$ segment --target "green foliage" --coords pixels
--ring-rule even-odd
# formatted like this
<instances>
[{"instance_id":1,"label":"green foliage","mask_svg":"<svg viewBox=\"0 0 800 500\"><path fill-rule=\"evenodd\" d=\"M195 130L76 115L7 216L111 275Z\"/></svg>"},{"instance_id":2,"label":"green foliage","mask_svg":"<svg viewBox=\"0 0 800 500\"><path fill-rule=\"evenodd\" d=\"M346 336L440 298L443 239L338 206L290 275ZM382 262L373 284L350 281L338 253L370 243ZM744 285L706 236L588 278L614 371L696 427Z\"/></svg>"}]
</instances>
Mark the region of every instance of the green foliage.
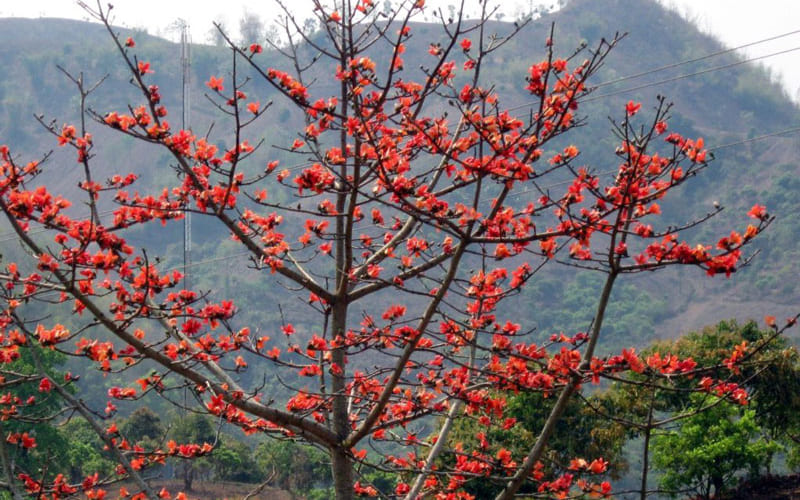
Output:
<instances>
[{"instance_id":1,"label":"green foliage","mask_svg":"<svg viewBox=\"0 0 800 500\"><path fill-rule=\"evenodd\" d=\"M69 438L65 451L61 457L69 462L70 481L79 482L88 475L98 472L102 475L110 475L114 470L116 463L107 452L103 451L104 445L96 433L85 420L75 419L63 426L60 430L61 435Z\"/></svg>"},{"instance_id":2,"label":"green foliage","mask_svg":"<svg viewBox=\"0 0 800 500\"><path fill-rule=\"evenodd\" d=\"M365 469L359 472L359 476L362 483L370 485L374 487L386 497L391 498L394 492L398 482L398 477L390 473L377 470ZM308 500L313 500L310 496Z\"/></svg>"},{"instance_id":3,"label":"green foliage","mask_svg":"<svg viewBox=\"0 0 800 500\"><path fill-rule=\"evenodd\" d=\"M272 477L272 485L309 498L330 498L331 493L330 488L333 483L329 459L326 453L312 446L290 441L272 439L259 444L255 453L255 460L266 477Z\"/></svg>"},{"instance_id":4,"label":"green foliage","mask_svg":"<svg viewBox=\"0 0 800 500\"><path fill-rule=\"evenodd\" d=\"M251 483L259 482L264 477L257 465L252 449L245 443L234 439L228 438L219 446L213 452L211 458L215 478L219 480L232 481Z\"/></svg>"},{"instance_id":5,"label":"green foliage","mask_svg":"<svg viewBox=\"0 0 800 500\"><path fill-rule=\"evenodd\" d=\"M171 438L180 443L213 443L216 439L216 431L210 419L206 415L195 413L188 413L183 415L176 415L173 419L174 424L171 430Z\"/></svg>"},{"instance_id":6,"label":"green foliage","mask_svg":"<svg viewBox=\"0 0 800 500\"><path fill-rule=\"evenodd\" d=\"M768 441L761 437L761 428L757 425L754 410L743 410L725 401L694 394L692 398L693 407L698 413L681 421L677 430L655 436L653 444L654 465L665 473L661 479L661 488L674 491L687 487L692 489L705 498L710 498L712 491L717 495L730 486L733 478L743 470L753 476L769 464L773 454L781 448L777 443ZM700 410L710 404L710 408Z\"/></svg>"},{"instance_id":7,"label":"green foliage","mask_svg":"<svg viewBox=\"0 0 800 500\"><path fill-rule=\"evenodd\" d=\"M197 443L218 443L210 456L195 460L180 460L177 464L178 475L190 483L196 478L204 477L220 480L253 483L263 480L263 474L256 461L252 450L246 443L228 436L218 438L217 432L209 418L200 414L192 413L184 415L172 413L170 423L170 438L180 444ZM131 441L149 449L156 449L162 447L166 431L160 417L149 408L141 407L134 411L121 425L122 434Z\"/></svg>"},{"instance_id":8,"label":"green foliage","mask_svg":"<svg viewBox=\"0 0 800 500\"><path fill-rule=\"evenodd\" d=\"M626 429L592 410L578 398L574 397L570 401L549 443L546 454L548 474L559 475L567 472L571 459L583 458L589 461L600 457L609 462L608 476L618 479L627 469L628 465L623 453L623 447L628 437ZM503 429L501 421L488 426L476 420L467 418L455 420L449 439L454 442L475 442L481 432L487 444L486 455L495 456L502 449L507 449L515 456L524 456L533 445L557 398L538 392L518 394L508 399L506 417L517 419L518 425L509 430ZM478 498L493 498L502 488L502 484L481 478L473 478L464 489ZM594 395L590 399L594 405L600 404Z\"/></svg>"},{"instance_id":9,"label":"green foliage","mask_svg":"<svg viewBox=\"0 0 800 500\"><path fill-rule=\"evenodd\" d=\"M170 437L180 444L193 443L201 444L206 443L215 443L217 434L209 418L203 414L189 413L184 415L176 416L173 421L175 422L172 428ZM213 466L208 457L196 459L180 459L177 465L179 474L183 480L184 491L192 491L193 481L199 476L209 476Z\"/></svg>"},{"instance_id":10,"label":"green foliage","mask_svg":"<svg viewBox=\"0 0 800 500\"><path fill-rule=\"evenodd\" d=\"M124 436L132 442L140 442L145 440L156 442L163 437L165 430L158 415L150 409L146 407L140 407L133 412L123 423L121 429Z\"/></svg>"},{"instance_id":11,"label":"green foliage","mask_svg":"<svg viewBox=\"0 0 800 500\"><path fill-rule=\"evenodd\" d=\"M71 447L70 435L58 427L58 413L61 408L61 402L56 394L39 391L39 372L34 365L29 349L36 349L46 374L57 381L63 376L56 370L63 360L64 356L52 350L32 346L20 350L20 358L3 366L2 375L3 382L22 380L26 377L31 377L30 382L10 383L3 389L3 394L19 398L27 408L24 409L26 421L4 418L0 425L0 439L5 439L9 434L27 432L36 438L36 446L32 448L6 445L10 461L28 470L40 470L45 478L51 479L55 474L47 464L55 458L66 455Z\"/></svg>"},{"instance_id":12,"label":"green foliage","mask_svg":"<svg viewBox=\"0 0 800 500\"><path fill-rule=\"evenodd\" d=\"M644 354L655 352L675 354L682 358L691 357L701 366L717 367L705 375L724 379L730 372L724 365L724 360L729 357L735 346L745 343L752 356L734 375L734 379L747 387L758 424L774 437L778 437L792 428L800 428L800 369L796 350L787 346L784 338L771 339L774 332L770 330L760 330L755 322L751 321L741 324L734 320L727 320L686 335L675 341L655 342ZM677 411L689 405L685 395L678 393L664 394L668 406L664 409Z\"/></svg>"},{"instance_id":13,"label":"green foliage","mask_svg":"<svg viewBox=\"0 0 800 500\"><path fill-rule=\"evenodd\" d=\"M622 448L627 434L624 428L595 412L575 396L570 401L562 417L559 421L554 436L550 442L548 456L556 468L558 463L565 467L571 458L580 457L588 460L603 458L613 464L610 475L616 477L627 469L627 464L622 454ZM541 392L523 393L510 399L508 404L509 416L517 419L526 435L527 442L522 445L528 450L535 440L536 435L544 424L555 401L554 397L545 398ZM596 397L589 398L596 405Z\"/></svg>"},{"instance_id":14,"label":"green foliage","mask_svg":"<svg viewBox=\"0 0 800 500\"><path fill-rule=\"evenodd\" d=\"M800 370L797 364L798 358L795 349L788 349L782 339L772 339L774 330L762 330L752 321L742 324L734 320L727 320L688 334L676 340L656 342L642 352L645 358L654 353L677 355L679 359L693 358L700 366L713 367L703 374L719 379L728 379L746 387L750 395L749 411L756 425L774 440L779 440L790 449L790 460L795 449L790 438L800 427ZM652 409L654 422L694 411L698 404L689 397L697 387L698 378L685 380L667 379L647 372L632 377L643 384L629 384L615 383L595 397L596 404L603 413L635 422L647 426ZM745 341L751 356L740 368L738 373L731 373L724 363L736 346L740 346ZM630 462L638 462L637 457L641 452L637 446ZM711 442L714 438L708 435L708 447L719 446ZM659 383L662 388L652 389L651 383Z\"/></svg>"}]
</instances>

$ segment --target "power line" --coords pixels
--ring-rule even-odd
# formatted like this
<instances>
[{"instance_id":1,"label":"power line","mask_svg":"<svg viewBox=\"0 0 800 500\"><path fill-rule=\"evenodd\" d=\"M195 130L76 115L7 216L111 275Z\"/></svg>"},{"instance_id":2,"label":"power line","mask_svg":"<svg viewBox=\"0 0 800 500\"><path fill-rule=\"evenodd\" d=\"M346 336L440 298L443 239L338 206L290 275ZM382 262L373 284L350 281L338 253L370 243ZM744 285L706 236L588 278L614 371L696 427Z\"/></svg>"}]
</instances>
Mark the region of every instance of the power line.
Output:
<instances>
[{"instance_id":1,"label":"power line","mask_svg":"<svg viewBox=\"0 0 800 500\"><path fill-rule=\"evenodd\" d=\"M739 50L763 43L776 40L781 38L800 33L800 29L759 40L742 45L707 54L699 57L666 65L648 70L635 74L622 77L595 85L595 88L598 88L637 78L665 70L670 69L684 65L693 63Z\"/></svg>"},{"instance_id":2,"label":"power line","mask_svg":"<svg viewBox=\"0 0 800 500\"><path fill-rule=\"evenodd\" d=\"M692 73L685 74L670 78L621 90L589 97L583 100L583 102L589 102L612 96L626 93L683 79L710 73L742 65L747 63L793 52L800 50L800 46L780 51L739 61L732 63L707 69Z\"/></svg>"},{"instance_id":3,"label":"power line","mask_svg":"<svg viewBox=\"0 0 800 500\"><path fill-rule=\"evenodd\" d=\"M666 70L726 54L731 52L800 33L799 29L734 47L707 54L699 57L665 65L642 72L622 77L594 85L592 89L596 89ZM800 46L747 59L724 65L649 83L634 87L613 92L589 97L581 102L589 102L603 98L630 92L657 85L727 69L755 61L800 50ZM282 169L292 171L312 165L314 161L304 161ZM507 108L507 111L513 111L539 103L534 101Z\"/></svg>"},{"instance_id":4,"label":"power line","mask_svg":"<svg viewBox=\"0 0 800 500\"><path fill-rule=\"evenodd\" d=\"M793 48L770 53L762 56L753 57L721 66L717 66L692 73L688 73L661 80L607 93L588 97L579 102L589 102L613 96L660 85L691 77L731 68L752 62L800 50L800 46ZM539 101L531 101L508 108L508 111L515 111L527 107L537 105ZM595 88L599 88L602 84L595 86Z\"/></svg>"},{"instance_id":5,"label":"power line","mask_svg":"<svg viewBox=\"0 0 800 500\"><path fill-rule=\"evenodd\" d=\"M695 72L681 75L629 88L598 95L588 97L579 101L580 103L584 103L622 94L687 78L697 76L727 69L760 60L800 50L800 46L797 47L737 61L729 64L718 66ZM507 108L507 111L513 111L532 106L539 105L538 101L530 101L519 105ZM593 88L599 88L605 84L598 84Z\"/></svg>"},{"instance_id":6,"label":"power line","mask_svg":"<svg viewBox=\"0 0 800 500\"><path fill-rule=\"evenodd\" d=\"M195 267L201 265L208 264L221 261L239 257L244 256L251 254L249 250L244 251L236 252L235 253L213 258L199 261L193 261L184 267ZM178 270L182 267L178 266L171 269L166 272Z\"/></svg>"},{"instance_id":7,"label":"power line","mask_svg":"<svg viewBox=\"0 0 800 500\"><path fill-rule=\"evenodd\" d=\"M789 133L796 132L800 132L800 127L795 127L793 128L787 129L780 131L767 134L747 139L725 144L711 148L706 149L709 151L713 151L729 147L735 146L760 140Z\"/></svg>"},{"instance_id":8,"label":"power line","mask_svg":"<svg viewBox=\"0 0 800 500\"><path fill-rule=\"evenodd\" d=\"M790 133L800 132L800 127L795 127L786 129L743 140L725 144L705 149L710 152L722 149L748 143L754 142L765 139ZM541 188L545 190L554 187L571 183L573 180L567 180L545 186ZM530 188L524 189L509 195L509 197L514 197L534 191ZM615 174L619 169L609 169L611 170L601 171L596 175Z\"/></svg>"},{"instance_id":9,"label":"power line","mask_svg":"<svg viewBox=\"0 0 800 500\"><path fill-rule=\"evenodd\" d=\"M649 83L630 88L589 97L580 101L585 103L650 87L731 68L752 62L800 50L800 46L793 48L758 56L711 68ZM595 89L665 70L696 62L769 41L800 33L800 29L752 42L732 48L712 53L696 58L674 63L636 74L631 75L595 85ZM733 143L718 146L714 148L709 148L708 152L732 146L751 142L793 132L800 131L800 127L785 130ZM506 111L512 111L537 104L537 102L530 102L509 108ZM566 184L572 181L564 181L544 187L546 189ZM509 196L519 196L532 190L526 189ZM288 169L292 170L304 166L308 164L298 164ZM601 174L617 172L612 170L607 172L601 172Z\"/></svg>"},{"instance_id":10,"label":"power line","mask_svg":"<svg viewBox=\"0 0 800 500\"><path fill-rule=\"evenodd\" d=\"M655 73L708 59L753 46L783 38L800 33L799 29L733 47L725 49L694 58L669 64L634 74L621 77L594 85L592 89L596 89ZM676 80L724 69L731 67L797 50L800 50L800 46L787 50L756 57L721 66L652 83L620 91L618 93L627 92ZM314 162L307 161L283 168L291 171L309 166ZM534 104L532 102L508 108L507 111L513 111ZM585 99L583 103L616 94L610 93Z\"/></svg>"}]
</instances>

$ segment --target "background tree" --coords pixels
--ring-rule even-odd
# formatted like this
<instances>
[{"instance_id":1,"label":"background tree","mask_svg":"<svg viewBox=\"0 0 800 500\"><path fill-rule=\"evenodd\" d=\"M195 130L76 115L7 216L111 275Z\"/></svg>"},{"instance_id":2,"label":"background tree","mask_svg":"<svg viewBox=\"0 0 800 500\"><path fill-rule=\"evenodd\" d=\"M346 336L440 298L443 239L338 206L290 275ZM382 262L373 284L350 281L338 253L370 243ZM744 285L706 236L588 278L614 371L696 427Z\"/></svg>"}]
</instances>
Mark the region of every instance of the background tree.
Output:
<instances>
[{"instance_id":1,"label":"background tree","mask_svg":"<svg viewBox=\"0 0 800 500\"><path fill-rule=\"evenodd\" d=\"M211 457L215 478L219 480L253 483L259 482L263 480L264 476L258 466L253 450L245 443L240 440L227 437L221 442L219 447L215 449Z\"/></svg>"},{"instance_id":2,"label":"background tree","mask_svg":"<svg viewBox=\"0 0 800 500\"><path fill-rule=\"evenodd\" d=\"M333 484L329 459L325 453L311 446L291 441L272 439L259 444L255 454L257 462L263 474L267 477L272 477L271 484L279 488L290 492L294 495L312 498L318 496L330 495L330 488Z\"/></svg>"},{"instance_id":3,"label":"background tree","mask_svg":"<svg viewBox=\"0 0 800 500\"><path fill-rule=\"evenodd\" d=\"M577 457L602 457L607 464L604 468L604 476L618 480L629 467L623 449L631 431L625 426L612 420L576 398L570 401L544 454L542 473L556 477L573 472L579 466L572 460ZM453 444L478 441L488 455L496 456L500 450L508 450L514 457L523 454L534 445L538 433L545 423L555 402L553 397L546 397L541 393L524 393L508 398L508 406L504 415L516 421L514 427L487 426L475 419L466 417L457 421L450 435ZM478 476L470 479L465 485L465 490L477 498L492 498L502 490L503 481L496 478L485 478ZM520 493L535 494L537 488L533 485L526 485ZM590 396L596 406L602 403L596 400L604 401L604 394Z\"/></svg>"},{"instance_id":4,"label":"background tree","mask_svg":"<svg viewBox=\"0 0 800 500\"><path fill-rule=\"evenodd\" d=\"M215 22L215 26L209 29L206 35L206 41L212 45L219 47L225 46L225 39L222 33L228 31L226 24L220 17Z\"/></svg>"},{"instance_id":5,"label":"background tree","mask_svg":"<svg viewBox=\"0 0 800 500\"><path fill-rule=\"evenodd\" d=\"M755 420L755 412L751 410L740 411L737 407L724 401L718 403L681 421L676 430L656 435L653 442L655 466L665 472L661 479L661 486L668 490L679 492L688 487L705 499L720 495L733 484L732 480L738 472L745 471L755 477L763 467L767 467L774 453L781 449L777 443L765 440L761 435L761 430ZM709 403L704 397L696 395L692 397L696 410Z\"/></svg>"},{"instance_id":6,"label":"background tree","mask_svg":"<svg viewBox=\"0 0 800 500\"><path fill-rule=\"evenodd\" d=\"M69 438L68 444L58 451L63 453L62 457L69 463L69 479L71 483L77 484L82 482L86 477L90 477L97 473L103 476L110 476L114 471L116 463L110 452L104 450L104 444L95 431L85 420L75 418L60 428L61 435Z\"/></svg>"},{"instance_id":7,"label":"background tree","mask_svg":"<svg viewBox=\"0 0 800 500\"><path fill-rule=\"evenodd\" d=\"M740 356L747 351L746 358L738 358L738 365L728 380L747 388L750 394L749 403L754 410L756 424L773 440L778 439L787 444L791 442L785 433L793 419L787 415L793 412L792 398L774 400L787 394L783 388L796 385L796 352L785 346L783 339L775 339L775 329L761 330L753 320L741 326L733 319L685 335L675 340L659 341L643 350L642 356L650 367L673 364L675 359L690 358L703 367L696 375L719 377L729 372L732 360L731 353L738 351ZM692 388L697 381L683 378L657 380L653 371L644 370L630 375L633 385L624 380L618 380L586 402L601 419L605 419L626 430L629 436L642 437L640 498L647 498L649 491L647 481L650 466L651 438L664 428L678 425L682 419L694 417L699 410ZM720 435L706 436L708 446L712 447ZM766 387L774 383L781 388Z\"/></svg>"},{"instance_id":8,"label":"background tree","mask_svg":"<svg viewBox=\"0 0 800 500\"><path fill-rule=\"evenodd\" d=\"M194 443L215 445L218 441L218 433L214 428L209 418L204 415L196 413L188 413L174 420L175 424L171 429L170 436L177 443ZM178 459L177 468L183 481L184 491L192 491L193 482L198 476L210 473L213 465L208 458L193 460L188 453Z\"/></svg>"},{"instance_id":9,"label":"background tree","mask_svg":"<svg viewBox=\"0 0 800 500\"><path fill-rule=\"evenodd\" d=\"M0 420L0 440L4 440L0 445L0 455L5 469L17 465L24 470L36 470L43 476L53 480L63 470L56 470L48 465L55 457L67 455L71 443L68 435L59 428L61 403L57 395L51 393L50 377L64 377L57 369L58 364L63 360L63 356L36 346L36 350L46 374L42 374L33 362L30 351L24 350L17 353L13 360L7 359L4 367L0 372L0 385L5 407L4 412ZM20 412L24 412L26 418L17 420L11 417Z\"/></svg>"},{"instance_id":10,"label":"background tree","mask_svg":"<svg viewBox=\"0 0 800 500\"><path fill-rule=\"evenodd\" d=\"M146 407L140 407L133 411L129 417L124 422L121 428L124 435L130 440L134 442L148 441L152 442L156 442L164 438L165 430L160 417L153 411ZM182 424L181 428L185 427Z\"/></svg>"},{"instance_id":11,"label":"background tree","mask_svg":"<svg viewBox=\"0 0 800 500\"><path fill-rule=\"evenodd\" d=\"M264 22L259 15L251 11L245 10L242 15L239 21L239 30L241 38L243 44L258 43L264 43L267 33Z\"/></svg>"}]
</instances>

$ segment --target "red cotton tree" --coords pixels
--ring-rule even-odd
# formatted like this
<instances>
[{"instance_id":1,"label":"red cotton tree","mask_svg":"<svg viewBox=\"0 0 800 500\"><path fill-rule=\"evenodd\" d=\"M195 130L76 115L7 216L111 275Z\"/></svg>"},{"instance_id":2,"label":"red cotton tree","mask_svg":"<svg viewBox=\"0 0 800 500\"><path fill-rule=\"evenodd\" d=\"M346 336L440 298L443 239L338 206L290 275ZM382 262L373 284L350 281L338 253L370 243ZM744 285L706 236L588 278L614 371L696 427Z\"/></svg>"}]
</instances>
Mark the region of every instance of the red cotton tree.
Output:
<instances>
[{"instance_id":1,"label":"red cotton tree","mask_svg":"<svg viewBox=\"0 0 800 500\"><path fill-rule=\"evenodd\" d=\"M399 498L468 498L462 487L473 477L491 477L506 483L497 499L510 499L522 488L547 496L611 493L610 484L597 480L607 467L603 457L574 457L571 474L547 477L542 453L567 402L582 385L631 372L652 372L652 379L698 376L697 389L746 403L745 391L728 381L709 378L691 359L639 358L633 348L603 359L595 355L612 286L621 275L689 264L711 275L729 275L745 262L741 250L773 220L758 204L749 214L755 222L711 245L685 242L680 233L707 220L713 213L680 227L658 228L659 200L707 166L703 139L687 139L667 129L669 105L660 100L649 117L639 120L640 104L630 102L616 126L619 166L613 178L580 165L578 147L569 145L556 155L543 156L546 143L575 129L581 102L591 90L590 81L620 36L560 59L551 38L542 41L544 60L532 62L524 86L534 102L519 114L505 109L484 66L508 38L489 33L485 3L482 19L441 22L442 41L431 44L420 72L405 69L404 52L414 33L411 20L424 10L424 1L408 2L380 16L372 0L353 0L331 7L317 3L314 13L321 29L311 37L287 10L285 22L290 41L276 48L289 58L285 67L264 67L261 45L234 45L231 71L208 76L209 95L233 128L205 136L171 126L149 63L137 57L135 40L121 38L109 22L109 5L86 9L107 28L142 100L97 112L82 108L83 120L164 148L179 171L176 182L150 195L132 190L137 175L123 171L109 179L98 179L94 142L85 125L46 125L60 146L74 149L85 174L82 199L66 200L50 188L47 161L24 162L5 145L0 151L0 207L27 253L28 260L0 263L2 361L10 365L28 350L42 371L35 346L77 354L106 372L146 364L151 374L110 390L106 418L69 391L70 378L6 374L1 385L34 384L88 420L119 463L116 476L70 484L64 477L22 470L3 454L4 487L17 499L27 495L57 498L79 493L98 499L105 484L128 476L137 482L136 498L171 495L150 489L141 471L171 455L190 459L214 452L211 443L169 443L155 450L130 444L111 421L119 400L137 401L145 394L187 386L199 404L192 409L215 416L250 434L268 434L312 443L329 453L337 500L379 493L358 474L365 466L396 473L395 491L381 493ZM186 289L180 272L162 270L152 254L125 241L132 228L182 219L186 212L217 221L251 257L251 272L268 286L279 280L308 307L283 311L284 324L232 328L237 299L212 302L204 291ZM592 327L536 345L501 301L511 301L543 265L557 261L606 274ZM473 418L488 426L514 427L517 422L504 416L506 394L542 390L557 402L528 455L489 454L481 438L455 444L447 437L456 418ZM253 168L254 146L265 132L264 87L276 88L306 122L293 143L280 145L298 158L298 165L284 167L274 160ZM243 381L243 370L276 371L293 391L287 400L275 400L273 388ZM10 393L0 401L4 418L24 423L35 402L14 399ZM68 328L29 310L36 302L72 313ZM33 446L29 433L9 434L3 446ZM324 66L331 80L321 85L308 76L311 66ZM315 328L305 332L291 322L316 313ZM318 54L309 62L297 55L302 43ZM731 354L729 369L748 355L744 347ZM220 151L214 144L224 134L232 148ZM261 77L255 82L241 76L243 66ZM111 215L97 208L114 202ZM33 229L46 231L46 238L32 236ZM90 92L76 79L83 99Z\"/></svg>"}]
</instances>

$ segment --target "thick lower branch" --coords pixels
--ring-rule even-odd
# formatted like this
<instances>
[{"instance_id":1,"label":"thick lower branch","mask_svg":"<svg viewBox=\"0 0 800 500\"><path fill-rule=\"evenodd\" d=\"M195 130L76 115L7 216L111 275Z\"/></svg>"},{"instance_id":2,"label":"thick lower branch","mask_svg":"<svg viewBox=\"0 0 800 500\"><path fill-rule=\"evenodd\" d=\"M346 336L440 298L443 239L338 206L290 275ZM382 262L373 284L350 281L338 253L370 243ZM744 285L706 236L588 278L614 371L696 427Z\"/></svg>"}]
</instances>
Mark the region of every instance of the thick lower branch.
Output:
<instances>
[{"instance_id":1,"label":"thick lower branch","mask_svg":"<svg viewBox=\"0 0 800 500\"><path fill-rule=\"evenodd\" d=\"M581 382L580 374L574 374L561 393L542 429L533 447L516 473L501 492L497 495L496 500L511 500L530 475L536 464L540 461L546 446L567 406L570 399L577 389ZM598 305L597 312L592 327L592 331L579 370L586 369L592 358L597 344L605 313L617 274L611 271L607 277Z\"/></svg>"},{"instance_id":2,"label":"thick lower branch","mask_svg":"<svg viewBox=\"0 0 800 500\"><path fill-rule=\"evenodd\" d=\"M86 408L84 404L67 391L62 385L48 376L43 366L35 345L33 345L30 350L36 368L42 376L50 378L51 384L60 397L76 409L106 446L109 451L114 457L116 461L124 466L126 471L138 486L142 492L146 493L148 498L157 498L157 494L143 478L126 457L119 449L102 426L97 421L90 411Z\"/></svg>"},{"instance_id":3,"label":"thick lower branch","mask_svg":"<svg viewBox=\"0 0 800 500\"><path fill-rule=\"evenodd\" d=\"M447 275L444 278L438 291L427 307L417 327L418 334L415 339L407 343L402 353L397 360L391 375L373 408L358 428L349 435L344 444L347 447L352 447L365 436L369 433L388 403L411 356L414 352L425 331L456 276L457 268L466 249L466 245L463 241L454 252Z\"/></svg>"},{"instance_id":4,"label":"thick lower branch","mask_svg":"<svg viewBox=\"0 0 800 500\"><path fill-rule=\"evenodd\" d=\"M53 270L52 274L63 287L65 291L85 306L87 311L104 327L111 333L127 344L134 347L139 353L171 371L201 387L210 386L215 393L222 395L225 402L253 415L263 418L300 434L312 441L325 446L330 446L339 442L334 434L326 427L303 417L269 407L252 400L235 397L231 391L223 389L222 384L213 383L200 373L186 367L180 362L175 362L165 354L154 349L120 326L102 311L98 305L76 287L74 282L58 270ZM44 251L25 233L10 213L5 202L0 198L0 208L6 215L21 241L36 255L43 255Z\"/></svg>"}]
</instances>

